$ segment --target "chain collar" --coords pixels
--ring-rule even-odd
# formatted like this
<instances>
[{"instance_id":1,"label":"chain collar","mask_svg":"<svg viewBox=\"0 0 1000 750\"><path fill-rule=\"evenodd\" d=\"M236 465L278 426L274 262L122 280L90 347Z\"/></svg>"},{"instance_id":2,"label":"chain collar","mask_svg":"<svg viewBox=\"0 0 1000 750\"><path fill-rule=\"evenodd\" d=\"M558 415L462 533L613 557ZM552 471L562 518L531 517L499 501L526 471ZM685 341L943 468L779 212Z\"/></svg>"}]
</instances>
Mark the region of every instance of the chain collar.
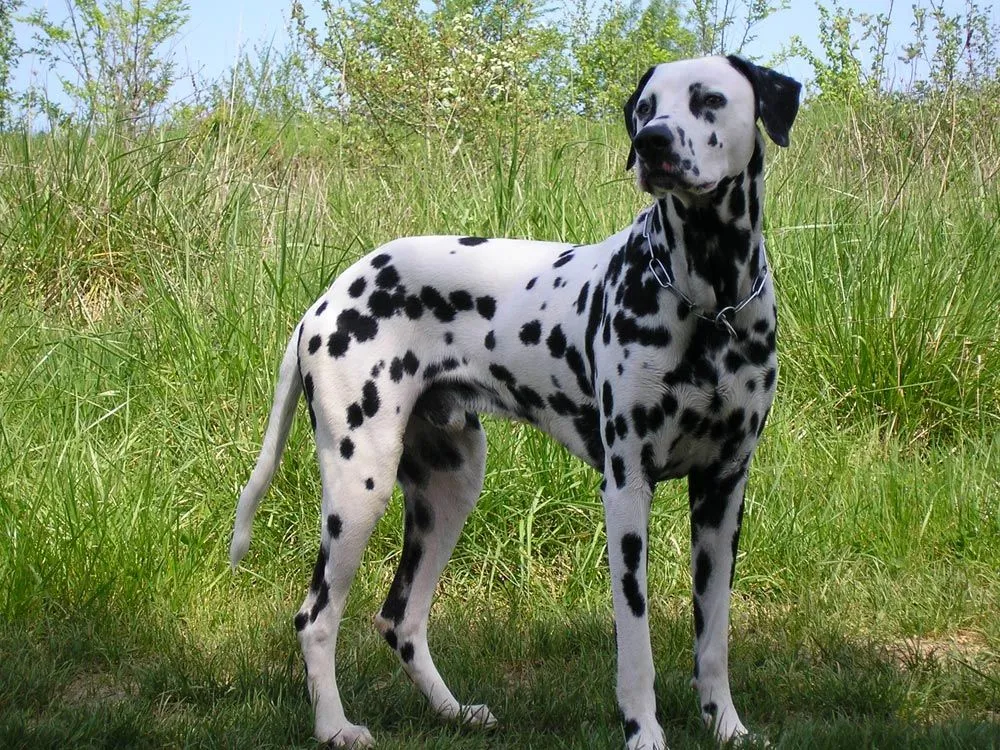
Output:
<instances>
[{"instance_id":1,"label":"chain collar","mask_svg":"<svg viewBox=\"0 0 1000 750\"><path fill-rule=\"evenodd\" d=\"M656 255L649 237L650 222L654 212L659 210L658 200L647 213L642 236L650 252L649 268L654 278L661 287L670 291L682 301L687 304L696 317L712 323L720 330L726 330L732 338L736 338L737 334L732 322L736 315L762 294L768 274L768 267L764 264L753 283L750 294L738 303L713 311L708 310L691 299L675 285L673 276Z\"/></svg>"}]
</instances>

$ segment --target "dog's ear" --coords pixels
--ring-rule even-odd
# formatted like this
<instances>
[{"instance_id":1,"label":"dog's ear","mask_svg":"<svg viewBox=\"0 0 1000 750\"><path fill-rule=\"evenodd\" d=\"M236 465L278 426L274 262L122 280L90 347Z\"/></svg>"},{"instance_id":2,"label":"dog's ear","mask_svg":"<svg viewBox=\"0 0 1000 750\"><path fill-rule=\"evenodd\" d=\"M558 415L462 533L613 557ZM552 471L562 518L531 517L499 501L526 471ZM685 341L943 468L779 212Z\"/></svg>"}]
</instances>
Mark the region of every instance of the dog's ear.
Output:
<instances>
[{"instance_id":1,"label":"dog's ear","mask_svg":"<svg viewBox=\"0 0 1000 750\"><path fill-rule=\"evenodd\" d=\"M624 105L624 115L626 128L631 143L636 134L636 129L634 119L634 109L645 86L655 69L655 66L648 69L640 79L636 88ZM636 158L636 153L634 148L631 144L627 160L626 171L630 170L634 165Z\"/></svg>"},{"instance_id":2,"label":"dog's ear","mask_svg":"<svg viewBox=\"0 0 1000 750\"><path fill-rule=\"evenodd\" d=\"M751 82L756 100L756 115L761 121L770 138L779 146L786 148L789 144L789 132L798 111L801 86L799 82L769 68L757 65L735 55L728 55L727 60Z\"/></svg>"}]
</instances>

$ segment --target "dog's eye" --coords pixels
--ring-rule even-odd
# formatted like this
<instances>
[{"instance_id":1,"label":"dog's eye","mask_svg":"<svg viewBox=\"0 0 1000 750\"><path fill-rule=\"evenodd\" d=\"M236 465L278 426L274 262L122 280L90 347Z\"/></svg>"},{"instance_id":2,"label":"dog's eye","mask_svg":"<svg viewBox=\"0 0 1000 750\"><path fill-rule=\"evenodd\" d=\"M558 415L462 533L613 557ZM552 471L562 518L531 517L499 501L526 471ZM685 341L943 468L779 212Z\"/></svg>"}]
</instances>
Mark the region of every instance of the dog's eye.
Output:
<instances>
[{"instance_id":1,"label":"dog's eye","mask_svg":"<svg viewBox=\"0 0 1000 750\"><path fill-rule=\"evenodd\" d=\"M637 104L635 109L635 113L638 117L643 118L647 117L651 111L651 103L647 100L642 100Z\"/></svg>"},{"instance_id":2,"label":"dog's eye","mask_svg":"<svg viewBox=\"0 0 1000 750\"><path fill-rule=\"evenodd\" d=\"M724 106L726 103L726 99L722 94L714 93L709 93L704 96L703 100L703 104L711 108L718 108Z\"/></svg>"}]
</instances>

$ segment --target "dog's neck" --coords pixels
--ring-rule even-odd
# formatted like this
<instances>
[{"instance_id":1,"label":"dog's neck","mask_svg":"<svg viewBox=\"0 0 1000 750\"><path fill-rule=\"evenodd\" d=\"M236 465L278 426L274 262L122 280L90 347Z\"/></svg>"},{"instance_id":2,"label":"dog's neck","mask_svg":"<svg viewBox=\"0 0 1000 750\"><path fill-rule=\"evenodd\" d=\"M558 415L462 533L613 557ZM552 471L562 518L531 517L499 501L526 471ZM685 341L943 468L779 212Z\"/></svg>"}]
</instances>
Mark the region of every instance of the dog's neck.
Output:
<instances>
[{"instance_id":1,"label":"dog's neck","mask_svg":"<svg viewBox=\"0 0 1000 750\"><path fill-rule=\"evenodd\" d=\"M753 154L745 170L734 177L725 177L712 192L702 196L672 194L657 200L648 231L642 225L645 214L639 218L638 235L648 232L648 248L672 276L675 287L706 311L736 305L751 294L765 264L761 224L764 196L764 148L762 138L758 132Z\"/></svg>"}]
</instances>

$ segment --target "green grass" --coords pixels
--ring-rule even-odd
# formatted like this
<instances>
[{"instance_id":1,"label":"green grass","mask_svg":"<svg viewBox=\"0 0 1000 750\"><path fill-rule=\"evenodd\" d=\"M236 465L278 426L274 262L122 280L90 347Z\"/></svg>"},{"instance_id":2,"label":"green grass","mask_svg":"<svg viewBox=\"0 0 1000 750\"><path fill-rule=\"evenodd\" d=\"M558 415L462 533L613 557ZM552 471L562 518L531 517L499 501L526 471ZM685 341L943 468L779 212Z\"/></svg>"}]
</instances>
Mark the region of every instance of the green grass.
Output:
<instances>
[{"instance_id":1,"label":"green grass","mask_svg":"<svg viewBox=\"0 0 1000 750\"><path fill-rule=\"evenodd\" d=\"M297 422L282 468L256 519L254 544L239 574L230 575L225 557L235 500L258 451L279 356L296 317L353 258L396 235L449 231L591 241L623 227L642 203L624 172L624 139L617 128L575 123L552 135L503 129L484 150L420 147L389 154L370 144L363 157L340 142L338 132L292 125L263 140L240 128L187 132L146 146L70 134L0 138L0 238L0 747L310 746L311 715L291 619L305 591L318 540L318 481L306 419ZM744 721L782 748L1000 747L1000 323L994 295L1000 193L995 180L979 184L968 162L996 156L969 148L943 162L902 137L894 151L870 134L857 140L857 116L809 110L796 126L792 150L769 153L768 238L780 296L782 370L777 404L753 469L733 607L732 680ZM490 703L502 728L482 735L436 721L370 625L400 553L400 506L396 499L373 536L342 627L339 675L350 718L368 723L383 747L617 747L621 738L614 700L612 627L597 476L531 429L489 421L491 451L485 491L443 579L430 634L440 668L460 699ZM673 748L711 747L688 686L692 630L685 488L677 482L661 485L653 508L650 599L660 715Z\"/></svg>"}]
</instances>

